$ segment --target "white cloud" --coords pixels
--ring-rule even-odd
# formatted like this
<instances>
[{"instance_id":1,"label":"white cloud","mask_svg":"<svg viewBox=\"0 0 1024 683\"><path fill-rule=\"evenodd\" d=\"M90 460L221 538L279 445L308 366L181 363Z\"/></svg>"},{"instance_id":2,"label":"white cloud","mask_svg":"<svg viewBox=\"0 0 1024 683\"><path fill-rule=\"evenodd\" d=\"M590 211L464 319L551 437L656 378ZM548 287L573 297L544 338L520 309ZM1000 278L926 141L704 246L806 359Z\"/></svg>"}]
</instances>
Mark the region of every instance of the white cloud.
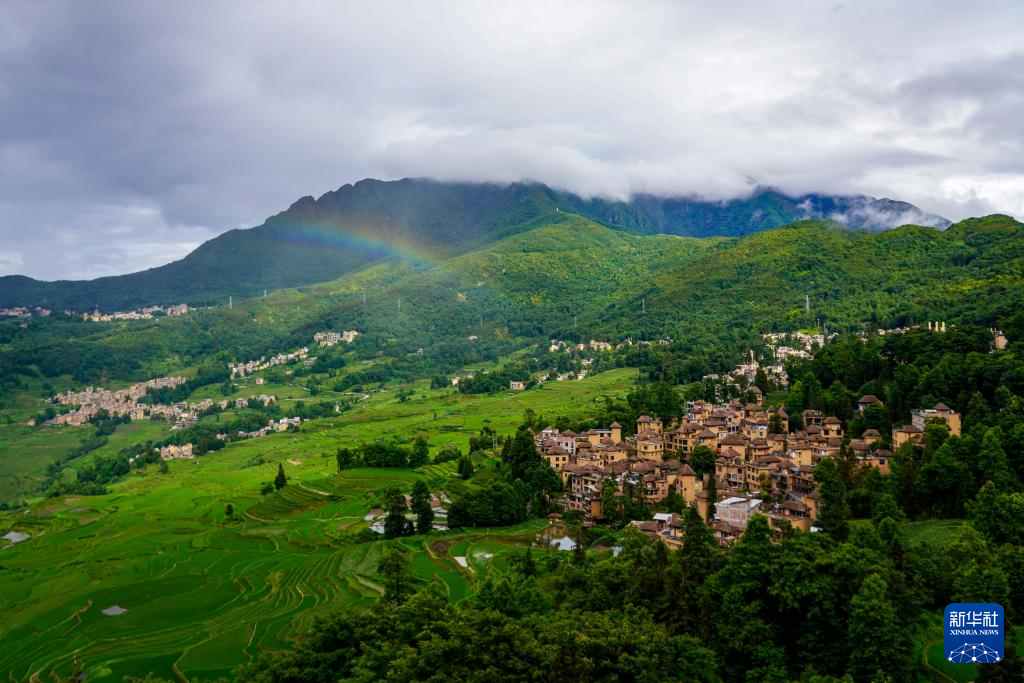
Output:
<instances>
[{"instance_id":1,"label":"white cloud","mask_svg":"<svg viewBox=\"0 0 1024 683\"><path fill-rule=\"evenodd\" d=\"M0 275L19 274L24 265L24 257L20 252L10 251L0 251Z\"/></svg>"},{"instance_id":2,"label":"white cloud","mask_svg":"<svg viewBox=\"0 0 1024 683\"><path fill-rule=\"evenodd\" d=\"M134 269L176 257L206 236L234 227L257 224L301 195L317 194L363 177L423 176L482 181L538 180L585 194L626 197L635 192L731 197L749 192L751 179L792 192L864 193L901 199L952 218L998 210L1024 215L1024 53L1018 40L1024 5L1013 2L846 3L790 2L780 6L752 1L685 3L664 2L370 3L323 1L301 3L195 3L188 12L159 2L11 2L0 5L0 236L17 246L28 274L47 277L91 276Z\"/></svg>"}]
</instances>

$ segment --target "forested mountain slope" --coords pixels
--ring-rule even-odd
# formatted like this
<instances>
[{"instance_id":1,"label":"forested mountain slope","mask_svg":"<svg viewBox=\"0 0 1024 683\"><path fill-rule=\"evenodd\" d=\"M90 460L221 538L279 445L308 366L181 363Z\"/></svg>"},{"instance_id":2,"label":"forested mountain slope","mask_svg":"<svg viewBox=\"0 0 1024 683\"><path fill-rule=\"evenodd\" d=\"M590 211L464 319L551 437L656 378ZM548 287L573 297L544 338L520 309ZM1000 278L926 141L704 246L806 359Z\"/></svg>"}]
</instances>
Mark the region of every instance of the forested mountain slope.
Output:
<instances>
[{"instance_id":1,"label":"forested mountain slope","mask_svg":"<svg viewBox=\"0 0 1024 683\"><path fill-rule=\"evenodd\" d=\"M534 183L499 185L406 179L392 182L364 180L315 198L306 196L256 228L231 230L209 241L179 261L145 271L87 281L43 282L20 276L0 277L0 305L44 305L56 308L123 310L142 305L184 302L192 304L221 304L230 296L241 298L270 290L330 280L381 260L399 261L417 257L439 258L464 253L508 236L549 222L560 212L571 211L613 228L636 234L668 234L703 237L744 235L806 218L833 218L855 228L883 229L910 222L943 227L949 222L904 203L859 196L845 197L813 195L794 197L762 188L745 198L723 201L637 195L628 202L585 198Z\"/></svg>"},{"instance_id":2,"label":"forested mountain slope","mask_svg":"<svg viewBox=\"0 0 1024 683\"><path fill-rule=\"evenodd\" d=\"M33 319L25 330L12 321L0 326L0 359L9 374L36 363L48 373L69 373L83 379L143 373L141 368L242 360L310 344L316 331L356 329L364 352L441 371L483 358L491 358L548 338L607 341L673 339L672 353L687 361L673 372L676 379L686 379L730 365L763 332L825 326L838 332L919 323L930 319L999 325L1024 308L1024 226L1003 215L965 221L944 231L910 226L879 233L850 230L832 223L808 221L739 238L692 239L665 235L637 236L603 226L562 210L542 224L449 258L387 260L328 282L291 289L186 316L127 323L87 323L59 318ZM805 312L805 296L810 297L810 313Z\"/></svg>"}]
</instances>

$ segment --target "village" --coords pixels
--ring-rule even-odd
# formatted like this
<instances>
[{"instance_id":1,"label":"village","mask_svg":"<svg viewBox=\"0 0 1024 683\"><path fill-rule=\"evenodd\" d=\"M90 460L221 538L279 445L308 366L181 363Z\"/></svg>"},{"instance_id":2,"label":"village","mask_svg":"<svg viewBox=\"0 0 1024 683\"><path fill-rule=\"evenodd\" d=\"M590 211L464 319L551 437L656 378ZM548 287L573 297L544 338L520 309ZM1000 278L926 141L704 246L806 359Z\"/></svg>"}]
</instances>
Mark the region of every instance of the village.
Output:
<instances>
[{"instance_id":1,"label":"village","mask_svg":"<svg viewBox=\"0 0 1024 683\"><path fill-rule=\"evenodd\" d=\"M225 442L257 438L298 427L304 421L299 416L281 418L277 420L270 419L265 426L253 431L245 431L239 430L234 436L226 433L218 433L215 438ZM194 443L179 444L172 444L160 447L158 451L163 460L186 459L191 459L195 458ZM247 407L241 403L247 399L236 399L235 407Z\"/></svg>"},{"instance_id":2,"label":"village","mask_svg":"<svg viewBox=\"0 0 1024 683\"><path fill-rule=\"evenodd\" d=\"M237 363L228 363L232 379L244 377L251 374L277 366L286 365L302 360L307 366L311 366L315 361L315 357L309 357L309 347L303 347L294 351L274 355L269 358L262 356L258 359ZM324 331L314 333L313 342L321 347L332 347L341 343L353 343L360 333L354 330L347 330L342 332ZM261 378L257 378L257 383L262 383Z\"/></svg>"},{"instance_id":3,"label":"village","mask_svg":"<svg viewBox=\"0 0 1024 683\"><path fill-rule=\"evenodd\" d=\"M186 418L189 408L186 403L184 408L159 404L146 404L142 401L150 389L174 388L186 382L186 377L172 376L152 379L134 384L122 389L112 390L90 386L79 392L71 390L56 395L52 400L57 404L67 406L77 406L73 410L56 416L51 420L52 424L59 425L82 426L87 424L103 410L111 417L119 417L128 416L131 421L156 417L175 420Z\"/></svg>"},{"instance_id":4,"label":"village","mask_svg":"<svg viewBox=\"0 0 1024 683\"><path fill-rule=\"evenodd\" d=\"M0 318L31 318L34 314L43 317L47 317L52 313L51 309L41 307L37 306L33 308L23 307L0 307Z\"/></svg>"},{"instance_id":5,"label":"village","mask_svg":"<svg viewBox=\"0 0 1024 683\"><path fill-rule=\"evenodd\" d=\"M755 401L745 404L738 400L716 404L700 401L688 402L686 415L676 424L665 426L661 420L644 415L636 419L636 435L623 437L622 425L614 422L606 428L588 430L579 434L548 427L534 437L539 453L561 477L564 495L556 502L588 526L605 519L606 490L612 489L618 497L632 491L652 507L663 505L674 492L685 505L695 505L702 518L712 525L717 540L725 546L740 537L752 515L765 514L775 529L787 527L813 531L820 496L814 488L814 470L822 458L838 456L845 436L841 420L814 410L802 411L803 430L789 432L789 416L784 409L764 406L762 391L755 386L749 387ZM922 440L925 425L934 420L945 424L953 436L960 435L960 415L942 404L912 411L912 423L894 429L891 435L892 448ZM881 433L871 429L849 443L858 462L888 474L891 451L883 446ZM682 544L680 514L657 512L652 520L632 522L642 531L674 548ZM699 476L688 461L696 448L705 447L714 454L714 472ZM871 395L860 398L858 405L860 412L881 400Z\"/></svg>"},{"instance_id":6,"label":"village","mask_svg":"<svg viewBox=\"0 0 1024 683\"><path fill-rule=\"evenodd\" d=\"M239 409L258 404L266 406L276 402L276 396L263 394L231 400L219 400L205 399L191 403L184 401L170 405L143 402L150 389L174 388L188 381L183 377L173 376L156 378L134 384L122 389L112 390L90 386L79 392L71 390L56 395L53 401L60 405L76 407L72 410L55 416L49 422L55 425L84 426L103 412L109 417L126 418L132 421L147 419L163 419L172 423L171 430L175 431L195 424L202 415L214 409L225 410L232 407ZM243 439L266 434L265 428L256 432L238 433Z\"/></svg>"},{"instance_id":7,"label":"village","mask_svg":"<svg viewBox=\"0 0 1024 683\"><path fill-rule=\"evenodd\" d=\"M118 320L144 320L153 319L157 314L162 314L168 317L174 317L186 314L193 309L185 303L164 307L156 305L130 311L117 311L109 313L101 313L98 307L91 313L82 313L82 320L96 322L106 322Z\"/></svg>"},{"instance_id":8,"label":"village","mask_svg":"<svg viewBox=\"0 0 1024 683\"><path fill-rule=\"evenodd\" d=\"M246 376L272 367L289 364L300 360L304 361L313 359L308 359L308 347L304 347L292 352L274 355L268 359L265 357L240 363L229 363L228 366L231 372L231 379L242 378Z\"/></svg>"}]
</instances>

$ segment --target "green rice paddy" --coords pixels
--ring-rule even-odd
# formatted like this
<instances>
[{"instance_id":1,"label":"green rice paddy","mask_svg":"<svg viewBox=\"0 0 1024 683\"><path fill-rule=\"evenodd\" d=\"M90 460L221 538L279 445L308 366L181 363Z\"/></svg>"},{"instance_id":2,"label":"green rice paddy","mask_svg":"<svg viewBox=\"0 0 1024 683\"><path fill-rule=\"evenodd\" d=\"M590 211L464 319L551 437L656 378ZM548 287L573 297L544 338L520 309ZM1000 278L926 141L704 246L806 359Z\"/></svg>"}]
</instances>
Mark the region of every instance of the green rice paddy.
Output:
<instances>
[{"instance_id":1,"label":"green rice paddy","mask_svg":"<svg viewBox=\"0 0 1024 683\"><path fill-rule=\"evenodd\" d=\"M121 680L125 675L175 677L198 681L229 675L232 668L267 648L279 648L327 611L373 603L383 592L374 566L387 541L361 541L366 515L387 486L407 488L422 478L435 490L446 488L455 464L432 465L416 470L359 469L335 472L334 449L383 436L425 436L433 446L454 442L464 447L469 437L487 424L504 433L516 427L527 408L544 415L587 414L595 398L626 393L634 380L633 370L615 370L577 382L552 383L530 392L469 397L419 386L411 399L400 403L390 391L372 393L353 410L304 425L298 434L284 433L232 444L211 456L172 462L166 475L155 465L110 487L109 495L38 500L29 510L0 516L0 536L14 529L32 538L0 549L0 671L17 680L49 678L51 672L67 675L77 663L90 680ZM420 579L442 581L455 601L469 596L480 578L509 570L512 557L531 543L539 523L500 530L434 534L402 540L413 552L413 570ZM61 448L66 431L71 449L80 438L74 430L9 426L0 432L0 472L15 476L40 472ZM167 425L144 422L118 428L103 450L113 452L135 441L160 437ZM279 463L283 463L290 485L268 496L259 495L260 485L273 479ZM227 503L234 505L233 519L225 516ZM118 615L103 613L113 607L125 610ZM453 560L465 556L466 567Z\"/></svg>"}]
</instances>

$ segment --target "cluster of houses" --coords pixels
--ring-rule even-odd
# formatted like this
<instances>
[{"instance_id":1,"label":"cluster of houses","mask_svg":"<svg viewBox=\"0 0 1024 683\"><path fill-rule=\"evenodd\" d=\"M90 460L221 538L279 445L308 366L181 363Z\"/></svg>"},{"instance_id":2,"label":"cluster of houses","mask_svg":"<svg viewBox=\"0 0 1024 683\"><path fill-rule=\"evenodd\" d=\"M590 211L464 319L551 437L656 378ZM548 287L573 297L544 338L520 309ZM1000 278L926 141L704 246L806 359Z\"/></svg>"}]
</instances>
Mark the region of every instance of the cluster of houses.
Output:
<instances>
[{"instance_id":1,"label":"cluster of houses","mask_svg":"<svg viewBox=\"0 0 1024 683\"><path fill-rule=\"evenodd\" d=\"M655 345L668 346L673 341L667 338L650 341L634 341L630 338L614 345L606 341L592 340L578 343L554 339L550 339L548 350L551 353L561 352L566 353L592 351L608 352L614 350L621 350L635 346L642 347Z\"/></svg>"},{"instance_id":2,"label":"cluster of houses","mask_svg":"<svg viewBox=\"0 0 1024 683\"><path fill-rule=\"evenodd\" d=\"M274 366L285 365L300 360L304 361L308 359L308 347L303 347L295 351L287 353L275 355L268 359L262 356L258 359L235 364L229 362L229 367L232 379L244 377L258 371L264 370Z\"/></svg>"},{"instance_id":3,"label":"cluster of houses","mask_svg":"<svg viewBox=\"0 0 1024 683\"><path fill-rule=\"evenodd\" d=\"M352 330L340 332L323 331L314 334L314 342L319 344L322 347L331 347L341 343L352 343L360 333L358 331Z\"/></svg>"},{"instance_id":4,"label":"cluster of houses","mask_svg":"<svg viewBox=\"0 0 1024 683\"><path fill-rule=\"evenodd\" d=\"M0 318L8 317L17 318L30 318L35 314L45 318L51 314L51 309L36 306L32 309L25 307L0 307Z\"/></svg>"},{"instance_id":5,"label":"cluster of houses","mask_svg":"<svg viewBox=\"0 0 1024 683\"><path fill-rule=\"evenodd\" d=\"M929 422L938 421L944 423L952 436L959 436L961 432L961 422L960 415L941 402L930 408L923 408L912 410L911 415L912 420L911 424L904 425L893 429L891 442L894 450L908 442L919 442L923 437L925 427Z\"/></svg>"},{"instance_id":6,"label":"cluster of houses","mask_svg":"<svg viewBox=\"0 0 1024 683\"><path fill-rule=\"evenodd\" d=\"M285 431L291 427L300 425L302 420L299 416L282 418L278 420L269 420L266 426L254 431L238 431L235 439L239 440L262 437L268 434ZM183 445L173 445L163 446L158 449L160 455L163 460L182 459L194 459L193 444L188 443ZM233 440L228 434L217 434L216 438L222 441Z\"/></svg>"},{"instance_id":7,"label":"cluster of houses","mask_svg":"<svg viewBox=\"0 0 1024 683\"><path fill-rule=\"evenodd\" d=\"M182 412L187 412L189 408L185 405L183 411L179 406L169 406L161 404L148 405L141 402L150 389L173 388L185 383L186 378L178 376L156 378L113 391L101 388L88 387L79 393L72 390L56 395L53 400L60 405L76 406L76 408L53 418L52 423L60 425L82 426L86 424L103 409L112 417L128 416L133 420L142 419L159 415L176 420Z\"/></svg>"},{"instance_id":8,"label":"cluster of houses","mask_svg":"<svg viewBox=\"0 0 1024 683\"><path fill-rule=\"evenodd\" d=\"M182 445L170 445L161 447L158 449L160 456L163 460L182 459L193 459L193 444L189 443Z\"/></svg>"},{"instance_id":9,"label":"cluster of houses","mask_svg":"<svg viewBox=\"0 0 1024 683\"><path fill-rule=\"evenodd\" d=\"M564 494L560 502L565 510L574 511L588 524L604 518L605 487L614 486L617 495L641 495L650 506L662 506L673 492L687 505L695 504L703 519L712 523L716 537L725 545L739 537L752 514L765 514L776 528L786 525L805 530L812 529L820 496L815 490L813 472L821 458L837 456L845 438L841 420L814 410L802 411L804 429L790 433L788 413L782 408L765 407L758 387L750 388L757 400L744 405L738 399L728 403L689 402L684 419L666 429L660 419L642 416L637 419L635 436L623 437L620 423L578 434L549 427L536 434L537 451L561 477ZM892 440L895 445L923 437L923 424L935 419L947 423L952 434L960 434L960 417L941 403L933 408L914 411L912 424L893 430ZM859 462L887 473L891 456L877 430L869 430L849 443ZM656 535L671 546L678 545L681 521L677 515L663 513L650 520L635 523L641 530ZM717 500L711 500L708 476L698 476L687 460L699 445L714 452ZM867 395L859 401L860 411L880 400Z\"/></svg>"},{"instance_id":10,"label":"cluster of houses","mask_svg":"<svg viewBox=\"0 0 1024 683\"><path fill-rule=\"evenodd\" d=\"M118 311L110 313L101 313L97 307L92 313L83 313L82 317L84 321L105 322L116 320L134 320L153 319L158 312L170 317L183 315L192 310L186 303L164 307L156 305L130 311Z\"/></svg>"},{"instance_id":11,"label":"cluster of houses","mask_svg":"<svg viewBox=\"0 0 1024 683\"><path fill-rule=\"evenodd\" d=\"M433 513L432 528L436 531L444 531L448 529L447 523L448 511L447 506L452 503L443 490L435 494L432 494L429 503ZM379 534L385 534L385 523L386 511L381 508L373 508L363 519L372 523L367 528ZM415 524L417 516L415 512L411 510L412 500L410 493L404 493L405 503L408 509L404 517L410 522ZM466 566L463 562L456 558L460 565Z\"/></svg>"},{"instance_id":12,"label":"cluster of houses","mask_svg":"<svg viewBox=\"0 0 1024 683\"><path fill-rule=\"evenodd\" d=\"M53 400L60 405L77 406L72 410L56 416L50 422L56 425L84 426L102 410L112 417L128 416L131 421L156 418L172 421L171 431L185 428L197 422L200 416L213 409L215 405L222 411L230 407L245 408L257 402L265 406L277 401L275 396L262 394L232 401L226 399L216 402L209 398L190 403L183 401L172 405L143 403L144 399L150 389L173 388L186 382L183 376L156 378L113 391L101 388L88 387L80 392L71 390L56 395Z\"/></svg>"},{"instance_id":13,"label":"cluster of houses","mask_svg":"<svg viewBox=\"0 0 1024 683\"><path fill-rule=\"evenodd\" d=\"M771 351L777 364L781 365L789 358L798 358L809 359L813 357L811 352L815 346L821 347L836 337L835 333L828 334L821 332L810 334L798 331L787 333L765 333L760 336Z\"/></svg>"},{"instance_id":14,"label":"cluster of houses","mask_svg":"<svg viewBox=\"0 0 1024 683\"><path fill-rule=\"evenodd\" d=\"M236 437L237 440L257 438L265 436L272 433L285 431L292 427L297 427L303 422L299 416L281 418L278 420L269 420L265 426L257 430L251 431L238 430ZM218 434L217 438L223 441L227 441L232 439L226 434Z\"/></svg>"}]
</instances>

